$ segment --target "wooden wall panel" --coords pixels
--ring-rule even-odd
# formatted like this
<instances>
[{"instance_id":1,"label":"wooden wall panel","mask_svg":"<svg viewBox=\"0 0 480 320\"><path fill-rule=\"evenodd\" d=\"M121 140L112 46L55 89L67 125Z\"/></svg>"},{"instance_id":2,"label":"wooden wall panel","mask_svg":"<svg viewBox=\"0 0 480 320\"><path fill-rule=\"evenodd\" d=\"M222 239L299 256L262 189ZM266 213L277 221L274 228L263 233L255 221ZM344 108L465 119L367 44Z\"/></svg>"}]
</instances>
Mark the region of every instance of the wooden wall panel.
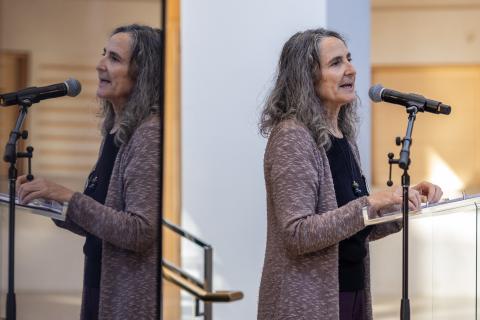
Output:
<instances>
[{"instance_id":1,"label":"wooden wall panel","mask_svg":"<svg viewBox=\"0 0 480 320\"><path fill-rule=\"evenodd\" d=\"M45 176L65 177L83 179L88 175L96 160L101 139L100 128L100 120L97 116L99 108L95 95L97 84L95 65L86 65L43 63L37 67L38 86L64 82L69 75L79 80L82 85L82 92L76 97L64 97L42 101L35 109L31 125L31 133L35 149L34 154L34 169L37 174Z\"/></svg>"},{"instance_id":2,"label":"wooden wall panel","mask_svg":"<svg viewBox=\"0 0 480 320\"><path fill-rule=\"evenodd\" d=\"M425 113L418 113L413 132L413 142L411 150L412 165L409 171L413 183L426 179L433 179L439 183L443 183L442 187L447 190L458 188L471 192L478 192L480 188L480 127L478 121L480 114L480 66L473 65L463 66L426 66L374 67L372 77L373 83L381 83L385 87L404 92L413 92L452 105L452 113L448 116ZM393 142L396 136L404 137L407 123L407 114L404 107L385 103L377 103L372 106L373 183L378 186L384 186L388 176L387 153L393 151L398 158L399 148ZM401 171L397 166L393 172L394 182L400 184Z\"/></svg>"},{"instance_id":3,"label":"wooden wall panel","mask_svg":"<svg viewBox=\"0 0 480 320\"><path fill-rule=\"evenodd\" d=\"M181 225L181 205L180 180L181 164L180 144L181 140L180 131L180 22L180 0L171 0L167 2L166 23L166 65L165 106L164 169L164 207L163 205L164 218L178 225ZM168 282L164 281L164 286L163 319L181 319L181 307L180 290ZM170 232L164 231L163 248L164 258L179 266L181 262L180 240L178 236Z\"/></svg>"},{"instance_id":4,"label":"wooden wall panel","mask_svg":"<svg viewBox=\"0 0 480 320\"><path fill-rule=\"evenodd\" d=\"M25 53L0 51L0 93L6 93L15 91L22 88L26 87L27 83L28 55ZM0 107L0 177L8 177L8 164L3 161L4 149L9 137L11 131L15 125L18 114L18 106L12 106L8 107ZM17 165L19 173L23 173L23 160L18 160ZM23 151L24 145L23 141L19 141L18 145L18 149ZM24 128L28 127L28 117L24 124Z\"/></svg>"}]
</instances>

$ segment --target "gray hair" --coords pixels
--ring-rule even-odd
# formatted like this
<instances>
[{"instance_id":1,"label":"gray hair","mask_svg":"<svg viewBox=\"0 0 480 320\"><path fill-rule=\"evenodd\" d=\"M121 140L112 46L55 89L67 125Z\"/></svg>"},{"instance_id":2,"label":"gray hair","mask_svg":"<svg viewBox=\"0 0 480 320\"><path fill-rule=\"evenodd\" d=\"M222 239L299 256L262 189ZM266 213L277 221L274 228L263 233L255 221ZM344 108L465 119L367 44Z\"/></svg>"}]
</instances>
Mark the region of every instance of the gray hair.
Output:
<instances>
[{"instance_id":1,"label":"gray hair","mask_svg":"<svg viewBox=\"0 0 480 320\"><path fill-rule=\"evenodd\" d=\"M316 143L319 148L324 147L328 149L331 144L326 116L321 100L316 92L315 85L320 75L320 42L326 37L336 37L345 43L344 38L337 32L321 28L296 33L284 44L280 58L273 88L267 98L261 114L259 126L261 134L266 137L277 124L286 119L295 119L305 125L311 132ZM354 102L346 104L340 108L338 119L338 125L345 137L350 140L355 139L358 120L357 110L358 98Z\"/></svg>"},{"instance_id":2,"label":"gray hair","mask_svg":"<svg viewBox=\"0 0 480 320\"><path fill-rule=\"evenodd\" d=\"M134 82L132 91L126 103L123 107L120 116L119 128L115 135L115 144L120 145L128 142L135 129L150 115L159 113L160 91L163 81L161 73L161 56L163 47L161 34L161 30L142 25L133 24L116 28L111 34L112 36L118 33L128 33L132 40L131 49L132 53L129 68L130 75ZM105 135L114 127L115 116L113 105L108 101L102 98L100 115L104 118L102 126L102 134Z\"/></svg>"}]
</instances>

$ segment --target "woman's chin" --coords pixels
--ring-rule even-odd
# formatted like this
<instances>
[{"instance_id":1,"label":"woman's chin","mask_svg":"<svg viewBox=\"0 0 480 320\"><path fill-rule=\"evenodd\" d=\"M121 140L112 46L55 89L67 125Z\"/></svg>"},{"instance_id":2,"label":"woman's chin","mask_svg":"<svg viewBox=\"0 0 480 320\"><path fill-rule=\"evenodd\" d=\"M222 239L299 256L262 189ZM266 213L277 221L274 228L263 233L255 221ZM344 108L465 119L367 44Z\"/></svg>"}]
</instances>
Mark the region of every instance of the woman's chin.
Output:
<instances>
[{"instance_id":1,"label":"woman's chin","mask_svg":"<svg viewBox=\"0 0 480 320\"><path fill-rule=\"evenodd\" d=\"M108 99L108 95L101 89L99 89L101 88L97 89L96 96L98 99L106 100Z\"/></svg>"},{"instance_id":2,"label":"woman's chin","mask_svg":"<svg viewBox=\"0 0 480 320\"><path fill-rule=\"evenodd\" d=\"M356 101L357 97L355 93L354 91L354 93L345 97L344 105L345 104L354 103Z\"/></svg>"}]
</instances>

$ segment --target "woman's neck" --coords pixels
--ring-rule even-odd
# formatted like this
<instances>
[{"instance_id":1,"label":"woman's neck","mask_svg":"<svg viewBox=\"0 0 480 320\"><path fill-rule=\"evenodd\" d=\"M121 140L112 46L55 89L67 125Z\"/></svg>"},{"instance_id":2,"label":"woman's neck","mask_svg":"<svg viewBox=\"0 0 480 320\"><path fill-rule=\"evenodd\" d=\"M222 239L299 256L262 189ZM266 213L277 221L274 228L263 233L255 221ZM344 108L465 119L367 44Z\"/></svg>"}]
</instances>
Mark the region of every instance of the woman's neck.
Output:
<instances>
[{"instance_id":1,"label":"woman's neck","mask_svg":"<svg viewBox=\"0 0 480 320\"><path fill-rule=\"evenodd\" d=\"M116 122L115 122L109 133L111 134L115 134L118 130L119 128L119 124Z\"/></svg>"},{"instance_id":2,"label":"woman's neck","mask_svg":"<svg viewBox=\"0 0 480 320\"><path fill-rule=\"evenodd\" d=\"M110 134L112 134L116 133L120 126L120 117L117 111L114 108L114 122L112 127L110 131Z\"/></svg>"},{"instance_id":3,"label":"woman's neck","mask_svg":"<svg viewBox=\"0 0 480 320\"><path fill-rule=\"evenodd\" d=\"M327 129L330 133L332 135L338 138L343 138L343 134L340 129L338 125L338 116L341 106L325 106L326 114L327 125Z\"/></svg>"}]
</instances>

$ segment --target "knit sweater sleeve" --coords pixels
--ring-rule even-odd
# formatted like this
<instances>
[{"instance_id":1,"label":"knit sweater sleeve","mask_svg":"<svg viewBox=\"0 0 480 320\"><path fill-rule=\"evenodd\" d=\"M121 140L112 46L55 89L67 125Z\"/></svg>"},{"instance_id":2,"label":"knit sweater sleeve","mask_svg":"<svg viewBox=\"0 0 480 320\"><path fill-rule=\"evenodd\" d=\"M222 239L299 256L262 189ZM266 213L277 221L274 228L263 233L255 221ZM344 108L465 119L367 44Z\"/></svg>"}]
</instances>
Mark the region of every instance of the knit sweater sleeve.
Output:
<instances>
[{"instance_id":1,"label":"knit sweater sleeve","mask_svg":"<svg viewBox=\"0 0 480 320\"><path fill-rule=\"evenodd\" d=\"M135 132L126 148L123 167L125 171L121 172L122 186L118 186L123 196L124 209L120 211L99 203L87 196L80 193L75 193L70 201L66 216L86 231L109 243L120 248L141 252L150 248L155 241L159 210L159 191L160 141L158 125L140 126Z\"/></svg>"},{"instance_id":2,"label":"knit sweater sleeve","mask_svg":"<svg viewBox=\"0 0 480 320\"><path fill-rule=\"evenodd\" d=\"M85 230L69 219L69 217L66 217L66 220L64 221L53 219L51 220L59 227L68 230L78 235L82 236L86 236L87 232L86 234Z\"/></svg>"},{"instance_id":3,"label":"knit sweater sleeve","mask_svg":"<svg viewBox=\"0 0 480 320\"><path fill-rule=\"evenodd\" d=\"M368 205L367 197L362 197L336 209L317 213L317 207L320 201L336 202L333 187L328 188L324 172L324 167L316 145L309 133L304 127L287 126L281 128L271 137L265 159L266 170L267 192L271 193L271 203L277 224L276 228L280 230L285 247L292 255L300 255L318 251L335 244L351 236L362 229L364 225L361 212L361 208Z\"/></svg>"},{"instance_id":4,"label":"knit sweater sleeve","mask_svg":"<svg viewBox=\"0 0 480 320\"><path fill-rule=\"evenodd\" d=\"M402 222L393 222L389 223L381 224L373 226L373 227L368 237L369 241L374 241L380 239L389 235L397 232L401 230L402 226ZM392 208L388 209L383 209L375 211L369 208L369 215L376 217L383 216L386 210L386 212L399 210L402 207L396 206L392 206ZM357 144L353 142L351 145L354 152L355 158L359 166L361 167L360 155Z\"/></svg>"}]
</instances>

